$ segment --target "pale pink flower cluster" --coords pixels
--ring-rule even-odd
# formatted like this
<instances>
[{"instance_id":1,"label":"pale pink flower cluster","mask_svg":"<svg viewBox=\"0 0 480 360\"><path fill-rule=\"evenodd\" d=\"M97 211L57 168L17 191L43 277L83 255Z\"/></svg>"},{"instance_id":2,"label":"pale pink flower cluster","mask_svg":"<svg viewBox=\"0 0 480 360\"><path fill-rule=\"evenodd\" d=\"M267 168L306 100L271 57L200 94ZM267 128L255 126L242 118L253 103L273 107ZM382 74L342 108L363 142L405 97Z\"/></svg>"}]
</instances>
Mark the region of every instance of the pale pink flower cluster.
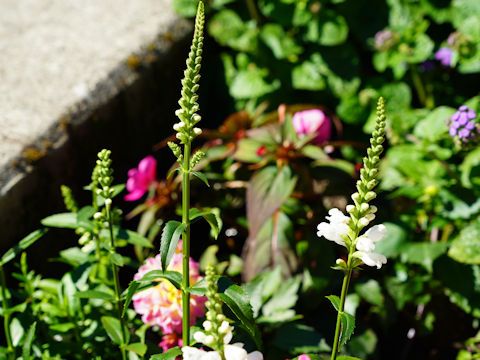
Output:
<instances>
[{"instance_id":1,"label":"pale pink flower cluster","mask_svg":"<svg viewBox=\"0 0 480 360\"><path fill-rule=\"evenodd\" d=\"M387 260L385 256L381 254L373 252L375 248L375 243L386 237L386 227L382 224L372 227L357 239L356 246L357 251L354 255L362 260L367 266L376 266L379 270L382 265L387 263ZM325 217L330 223L323 222L318 225L318 230L317 234L319 237L323 236L328 240L333 241L339 245L346 246L345 239L348 235L349 228L348 223L350 218L342 213L339 209L334 208L328 211L330 216ZM369 218L365 218L364 226L368 225L369 221L373 220L374 216L372 213Z\"/></svg>"},{"instance_id":2,"label":"pale pink flower cluster","mask_svg":"<svg viewBox=\"0 0 480 360\"><path fill-rule=\"evenodd\" d=\"M158 284L155 286L140 292L133 296L133 303L135 311L142 316L142 321L151 325L158 325L164 335L172 334L177 335L182 333L182 306L181 291L175 288L169 281L162 279L158 279ZM206 297L194 295L192 293L190 303L191 325L195 324L196 318L204 316ZM145 263L134 276L135 281L141 279L144 275L153 270L162 270L160 254L155 257L147 259ZM190 284L193 285L202 278L199 274L199 264L190 258ZM177 252L173 256L170 264L167 270L176 271L182 273L182 254ZM174 346L181 345L179 337L171 336L164 336L160 345L164 350Z\"/></svg>"}]
</instances>

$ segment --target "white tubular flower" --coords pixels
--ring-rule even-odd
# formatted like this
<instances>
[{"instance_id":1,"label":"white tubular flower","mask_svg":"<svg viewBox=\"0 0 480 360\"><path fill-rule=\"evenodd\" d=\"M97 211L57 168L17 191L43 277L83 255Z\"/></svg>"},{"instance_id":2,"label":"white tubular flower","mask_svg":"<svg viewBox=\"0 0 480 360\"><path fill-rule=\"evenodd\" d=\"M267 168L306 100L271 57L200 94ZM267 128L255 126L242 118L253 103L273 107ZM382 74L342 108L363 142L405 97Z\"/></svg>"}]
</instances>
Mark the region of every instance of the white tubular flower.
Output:
<instances>
[{"instance_id":1,"label":"white tubular flower","mask_svg":"<svg viewBox=\"0 0 480 360\"><path fill-rule=\"evenodd\" d=\"M205 344L206 339L206 335L202 332L200 331L198 331L193 334L193 337L197 342Z\"/></svg>"},{"instance_id":2,"label":"white tubular flower","mask_svg":"<svg viewBox=\"0 0 480 360\"><path fill-rule=\"evenodd\" d=\"M343 237L347 235L349 228L347 224L350 218L346 216L337 208L332 208L334 209L329 210L329 216L325 217L330 223L323 222L318 225L317 230L318 228L317 236L324 236L328 240L333 241L339 245L346 246Z\"/></svg>"},{"instance_id":3,"label":"white tubular flower","mask_svg":"<svg viewBox=\"0 0 480 360\"><path fill-rule=\"evenodd\" d=\"M212 322L207 320L203 322L203 326L206 331L211 331L212 327Z\"/></svg>"},{"instance_id":4,"label":"white tubular flower","mask_svg":"<svg viewBox=\"0 0 480 360\"><path fill-rule=\"evenodd\" d=\"M249 354L248 354L246 350L243 349L243 343L236 343L232 345L226 345L225 348L224 352L225 358L227 360L263 360L263 356L261 352L255 351Z\"/></svg>"},{"instance_id":5,"label":"white tubular flower","mask_svg":"<svg viewBox=\"0 0 480 360\"><path fill-rule=\"evenodd\" d=\"M224 336L223 340L224 344L229 344L233 337L233 335L232 331L230 331Z\"/></svg>"},{"instance_id":6,"label":"white tubular flower","mask_svg":"<svg viewBox=\"0 0 480 360\"><path fill-rule=\"evenodd\" d=\"M376 266L378 270L379 269L383 266L382 265L387 263L387 258L383 255L378 253L370 252L358 251L357 253L357 257L359 257L366 265L371 266Z\"/></svg>"},{"instance_id":7,"label":"white tubular flower","mask_svg":"<svg viewBox=\"0 0 480 360\"><path fill-rule=\"evenodd\" d=\"M184 360L222 360L222 359L219 353L215 351L211 351L209 352L199 349L192 347L182 347L183 359Z\"/></svg>"},{"instance_id":8,"label":"white tubular flower","mask_svg":"<svg viewBox=\"0 0 480 360\"><path fill-rule=\"evenodd\" d=\"M386 235L387 229L385 225L381 224L372 227L365 232L364 236L370 238L373 242L377 242L381 240L386 237Z\"/></svg>"}]
</instances>

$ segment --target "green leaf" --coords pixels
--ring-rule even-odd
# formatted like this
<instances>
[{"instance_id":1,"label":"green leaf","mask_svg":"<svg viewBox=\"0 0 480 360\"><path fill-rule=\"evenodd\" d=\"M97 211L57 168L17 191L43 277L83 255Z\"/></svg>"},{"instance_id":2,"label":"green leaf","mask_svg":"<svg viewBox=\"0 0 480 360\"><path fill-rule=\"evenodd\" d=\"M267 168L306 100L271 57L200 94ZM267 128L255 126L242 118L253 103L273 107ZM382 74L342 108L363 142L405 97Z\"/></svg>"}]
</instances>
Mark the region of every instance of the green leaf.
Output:
<instances>
[{"instance_id":1,"label":"green leaf","mask_svg":"<svg viewBox=\"0 0 480 360\"><path fill-rule=\"evenodd\" d=\"M294 39L287 34L286 34L281 25L272 23L268 23L261 28L260 37L267 46L273 53L276 59L287 59L293 62L297 60L298 56L302 52L302 48L296 44Z\"/></svg>"},{"instance_id":2,"label":"green leaf","mask_svg":"<svg viewBox=\"0 0 480 360\"><path fill-rule=\"evenodd\" d=\"M407 233L405 229L398 225L390 222L385 222L384 224L387 229L387 237L384 241L380 241L376 243L375 252L382 254L388 258L400 255L402 250L402 246L406 243L407 239Z\"/></svg>"},{"instance_id":3,"label":"green leaf","mask_svg":"<svg viewBox=\"0 0 480 360\"><path fill-rule=\"evenodd\" d=\"M403 262L419 264L423 266L427 271L432 272L433 262L444 253L446 252L448 245L445 243L439 243L426 242L422 243L414 243L405 245L402 250L401 259Z\"/></svg>"},{"instance_id":4,"label":"green leaf","mask_svg":"<svg viewBox=\"0 0 480 360\"><path fill-rule=\"evenodd\" d=\"M359 295L364 299L373 305L382 306L384 302L384 297L381 288L379 284L376 280L371 279L363 283L359 283L355 285L355 292Z\"/></svg>"},{"instance_id":5,"label":"green leaf","mask_svg":"<svg viewBox=\"0 0 480 360\"><path fill-rule=\"evenodd\" d=\"M350 338L354 331L355 325L355 318L351 315L347 313L341 311L340 315L341 327L340 342L340 346L345 345Z\"/></svg>"},{"instance_id":6,"label":"green leaf","mask_svg":"<svg viewBox=\"0 0 480 360\"><path fill-rule=\"evenodd\" d=\"M324 46L333 46L341 44L347 39L349 29L346 20L340 15L338 15L334 10L325 9L320 12L319 18L309 22L305 36L305 40L317 43Z\"/></svg>"},{"instance_id":7,"label":"green leaf","mask_svg":"<svg viewBox=\"0 0 480 360\"><path fill-rule=\"evenodd\" d=\"M208 30L210 34L216 41L222 45L231 47L233 49L248 52L254 52L257 48L257 29L254 22L244 22L236 12L230 9L226 9L219 12L210 19L208 26Z\"/></svg>"},{"instance_id":8,"label":"green leaf","mask_svg":"<svg viewBox=\"0 0 480 360\"><path fill-rule=\"evenodd\" d=\"M476 148L476 149L468 153L465 157L462 163L459 167L461 171L461 177L463 187L471 188L474 186L480 186L480 148Z\"/></svg>"},{"instance_id":9,"label":"green leaf","mask_svg":"<svg viewBox=\"0 0 480 360\"><path fill-rule=\"evenodd\" d=\"M177 356L181 356L182 354L182 350L178 347L173 347L175 348L171 348L164 353L160 354L156 354L150 357L150 360L172 360L176 359Z\"/></svg>"},{"instance_id":10,"label":"green leaf","mask_svg":"<svg viewBox=\"0 0 480 360\"><path fill-rule=\"evenodd\" d=\"M479 244L480 238L480 219L477 219L462 229L456 238L452 242L448 254L449 256L459 262L466 264L480 264L480 248Z\"/></svg>"},{"instance_id":11,"label":"green leaf","mask_svg":"<svg viewBox=\"0 0 480 360\"><path fill-rule=\"evenodd\" d=\"M4 253L4 254L0 260L0 266L4 265L13 259L21 252L25 250L45 234L49 230L44 228L45 229L40 229L35 231L31 233L21 240L20 240L18 244Z\"/></svg>"},{"instance_id":12,"label":"green leaf","mask_svg":"<svg viewBox=\"0 0 480 360\"><path fill-rule=\"evenodd\" d=\"M177 167L175 168L168 173L167 178L168 179L176 172L181 170L181 167Z\"/></svg>"},{"instance_id":13,"label":"green leaf","mask_svg":"<svg viewBox=\"0 0 480 360\"><path fill-rule=\"evenodd\" d=\"M18 319L17 318L13 318L10 323L10 333L11 331L12 342L13 346L17 346L19 343L24 334L24 329L22 325Z\"/></svg>"},{"instance_id":14,"label":"green leaf","mask_svg":"<svg viewBox=\"0 0 480 360\"><path fill-rule=\"evenodd\" d=\"M245 291L239 286L227 279L223 277L219 279L218 284L221 300L228 306L241 322L244 328L255 342L257 348L261 349L261 337L253 317L253 312L249 300L249 298Z\"/></svg>"},{"instance_id":15,"label":"green leaf","mask_svg":"<svg viewBox=\"0 0 480 360\"><path fill-rule=\"evenodd\" d=\"M138 233L134 231L117 228L115 231L115 238L118 239L122 239L126 240L130 244L148 248L153 248L153 246L149 240L143 236L142 236Z\"/></svg>"},{"instance_id":16,"label":"green leaf","mask_svg":"<svg viewBox=\"0 0 480 360\"><path fill-rule=\"evenodd\" d=\"M85 298L98 299L109 300L109 301L114 299L114 297L106 292L94 290L88 290L84 291L79 291L74 295L80 298Z\"/></svg>"},{"instance_id":17,"label":"green leaf","mask_svg":"<svg viewBox=\"0 0 480 360\"><path fill-rule=\"evenodd\" d=\"M132 300L133 295L136 293L140 285L140 283L134 280L133 282L132 280L127 289L127 293L124 301L124 305L122 313L122 317L124 317Z\"/></svg>"},{"instance_id":18,"label":"green leaf","mask_svg":"<svg viewBox=\"0 0 480 360\"><path fill-rule=\"evenodd\" d=\"M70 212L68 213L61 213L52 215L45 218L41 220L42 225L51 227L60 228L77 229L80 225L77 219L77 214ZM91 223L84 221L82 223L82 227L86 226L91 227Z\"/></svg>"},{"instance_id":19,"label":"green leaf","mask_svg":"<svg viewBox=\"0 0 480 360\"><path fill-rule=\"evenodd\" d=\"M161 270L152 270L144 275L141 279L137 280L136 281L140 283L151 282L153 282L161 278L161 279L165 279L170 281L177 289L182 289L182 279L183 277L181 273L174 271L165 271L165 272Z\"/></svg>"},{"instance_id":20,"label":"green leaf","mask_svg":"<svg viewBox=\"0 0 480 360\"><path fill-rule=\"evenodd\" d=\"M195 208L191 208L189 218L190 216L190 222L202 216L209 224L211 228L211 233L214 238L217 239L221 229L222 224L221 223L221 219L218 213L218 209L214 208L215 209L204 209L200 210Z\"/></svg>"},{"instance_id":21,"label":"green leaf","mask_svg":"<svg viewBox=\"0 0 480 360\"><path fill-rule=\"evenodd\" d=\"M236 99L246 99L257 98L271 93L280 87L280 82L277 78L270 83L265 79L268 75L268 70L252 66L245 70L238 71L233 78L229 90L232 97Z\"/></svg>"},{"instance_id":22,"label":"green leaf","mask_svg":"<svg viewBox=\"0 0 480 360\"><path fill-rule=\"evenodd\" d=\"M448 119L452 116L455 111L453 108L445 106L441 106L436 108L426 117L417 124L414 129L414 135L422 139L425 139L432 142L437 140L443 136L448 133L448 127L444 125Z\"/></svg>"},{"instance_id":23,"label":"green leaf","mask_svg":"<svg viewBox=\"0 0 480 360\"><path fill-rule=\"evenodd\" d=\"M311 61L307 60L301 64L294 67L291 74L292 80L292 85L294 89L307 90L315 91L322 90L326 87L326 83L324 78L318 69L318 67Z\"/></svg>"},{"instance_id":24,"label":"green leaf","mask_svg":"<svg viewBox=\"0 0 480 360\"><path fill-rule=\"evenodd\" d=\"M136 343L132 343L125 346L125 349L129 351L131 351L143 357L145 354L147 350L147 345L138 342Z\"/></svg>"},{"instance_id":25,"label":"green leaf","mask_svg":"<svg viewBox=\"0 0 480 360\"><path fill-rule=\"evenodd\" d=\"M208 180L205 175L201 172L197 171L191 171L191 174L197 177L209 187L210 186Z\"/></svg>"},{"instance_id":26,"label":"green leaf","mask_svg":"<svg viewBox=\"0 0 480 360\"><path fill-rule=\"evenodd\" d=\"M285 311L294 307L297 301L298 297L297 293L302 279L298 276L287 281L282 282L276 290L271 299L264 305L262 309L262 313L264 317L274 316L276 312L277 314Z\"/></svg>"},{"instance_id":27,"label":"green leaf","mask_svg":"<svg viewBox=\"0 0 480 360\"><path fill-rule=\"evenodd\" d=\"M340 360L362 360L356 357L348 356L344 355L340 355L335 359Z\"/></svg>"},{"instance_id":28,"label":"green leaf","mask_svg":"<svg viewBox=\"0 0 480 360\"><path fill-rule=\"evenodd\" d=\"M122 332L121 325L120 321L116 318L108 316L102 316L101 319L102 324L105 330L112 341L117 344L122 344Z\"/></svg>"},{"instance_id":29,"label":"green leaf","mask_svg":"<svg viewBox=\"0 0 480 360\"><path fill-rule=\"evenodd\" d=\"M198 0L174 0L173 3L173 8L177 14L183 17L190 18L195 16L196 14L198 4Z\"/></svg>"},{"instance_id":30,"label":"green leaf","mask_svg":"<svg viewBox=\"0 0 480 360\"><path fill-rule=\"evenodd\" d=\"M111 261L116 265L120 267L122 267L125 263L123 258L120 254L116 253L111 253L110 256Z\"/></svg>"},{"instance_id":31,"label":"green leaf","mask_svg":"<svg viewBox=\"0 0 480 360\"><path fill-rule=\"evenodd\" d=\"M22 360L30 360L31 350L32 345L35 334L36 326L36 322L34 322L30 327L26 335L22 348Z\"/></svg>"},{"instance_id":32,"label":"green leaf","mask_svg":"<svg viewBox=\"0 0 480 360\"><path fill-rule=\"evenodd\" d=\"M164 271L168 269L169 264L172 258L180 237L184 231L187 227L187 225L174 220L167 222L163 230L161 238L161 244L160 251L162 268Z\"/></svg>"}]
</instances>

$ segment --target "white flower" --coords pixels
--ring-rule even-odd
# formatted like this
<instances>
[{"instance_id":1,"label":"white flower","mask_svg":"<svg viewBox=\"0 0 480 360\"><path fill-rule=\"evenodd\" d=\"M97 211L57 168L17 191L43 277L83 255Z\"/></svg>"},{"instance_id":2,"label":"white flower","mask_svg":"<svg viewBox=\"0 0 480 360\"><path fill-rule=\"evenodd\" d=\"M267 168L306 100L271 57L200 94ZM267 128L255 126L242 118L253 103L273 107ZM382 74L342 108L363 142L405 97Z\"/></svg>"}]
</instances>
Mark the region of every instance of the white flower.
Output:
<instances>
[{"instance_id":1,"label":"white flower","mask_svg":"<svg viewBox=\"0 0 480 360\"><path fill-rule=\"evenodd\" d=\"M215 351L211 351L209 352L192 347L191 347L185 346L187 347L182 347L183 359L184 360L222 360L222 359L219 353Z\"/></svg>"},{"instance_id":2,"label":"white flower","mask_svg":"<svg viewBox=\"0 0 480 360\"><path fill-rule=\"evenodd\" d=\"M364 252L372 252L375 248L375 243L386 237L387 228L382 224L376 225L367 230L364 235L363 235L358 238L356 246L357 250Z\"/></svg>"},{"instance_id":3,"label":"white flower","mask_svg":"<svg viewBox=\"0 0 480 360\"><path fill-rule=\"evenodd\" d=\"M382 265L387 263L387 258L383 255L378 253L370 252L359 251L358 250L357 255L366 265L371 266L376 266L378 270L379 269L383 266Z\"/></svg>"},{"instance_id":4,"label":"white flower","mask_svg":"<svg viewBox=\"0 0 480 360\"><path fill-rule=\"evenodd\" d=\"M319 237L324 236L328 240L333 241L342 246L346 246L343 237L347 235L349 230L348 223L350 218L346 216L337 208L332 208L334 209L329 210L329 216L325 217L330 223L323 222L319 224L317 228L318 230L317 234Z\"/></svg>"},{"instance_id":5,"label":"white flower","mask_svg":"<svg viewBox=\"0 0 480 360\"><path fill-rule=\"evenodd\" d=\"M225 345L224 354L226 360L263 360L263 356L260 352L256 351L249 354L247 352L243 347L243 343L238 343L231 345ZM216 351L207 351L192 347L182 347L183 359L186 360L221 360L220 354Z\"/></svg>"}]
</instances>

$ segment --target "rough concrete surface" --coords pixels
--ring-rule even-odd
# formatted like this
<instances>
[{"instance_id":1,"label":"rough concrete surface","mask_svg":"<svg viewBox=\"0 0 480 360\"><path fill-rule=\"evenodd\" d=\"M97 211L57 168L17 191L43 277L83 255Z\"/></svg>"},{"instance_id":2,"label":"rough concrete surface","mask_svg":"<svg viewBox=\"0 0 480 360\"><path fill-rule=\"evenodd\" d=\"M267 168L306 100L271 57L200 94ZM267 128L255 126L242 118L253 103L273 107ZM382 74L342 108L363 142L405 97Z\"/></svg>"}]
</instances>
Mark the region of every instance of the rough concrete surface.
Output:
<instances>
[{"instance_id":1,"label":"rough concrete surface","mask_svg":"<svg viewBox=\"0 0 480 360\"><path fill-rule=\"evenodd\" d=\"M47 130L64 112L66 108L87 97L97 84L107 76L109 72L128 56L153 41L158 34L165 31L177 18L171 10L171 0L0 0L0 169L14 159L22 149Z\"/></svg>"},{"instance_id":2,"label":"rough concrete surface","mask_svg":"<svg viewBox=\"0 0 480 360\"><path fill-rule=\"evenodd\" d=\"M0 0L0 226L2 233L0 240L0 252L32 230L40 227L39 220L53 212L63 211L58 187L63 183L70 185L80 197L85 196L82 186L88 183L96 152L105 147L112 149L118 182L125 181L126 168L135 166L141 155L151 150L151 146L162 138L173 123L181 78L190 40L192 24L174 14L169 0Z\"/></svg>"}]
</instances>

